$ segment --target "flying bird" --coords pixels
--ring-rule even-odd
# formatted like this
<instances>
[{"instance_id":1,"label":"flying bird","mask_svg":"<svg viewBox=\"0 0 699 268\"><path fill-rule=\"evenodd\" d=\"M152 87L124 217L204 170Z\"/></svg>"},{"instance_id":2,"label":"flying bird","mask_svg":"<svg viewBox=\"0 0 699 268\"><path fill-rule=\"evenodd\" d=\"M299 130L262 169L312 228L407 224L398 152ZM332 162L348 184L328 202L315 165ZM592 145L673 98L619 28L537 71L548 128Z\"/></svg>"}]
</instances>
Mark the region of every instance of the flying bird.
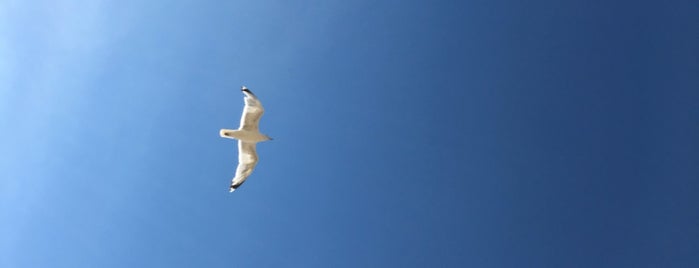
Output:
<instances>
[{"instance_id":1,"label":"flying bird","mask_svg":"<svg viewBox=\"0 0 699 268\"><path fill-rule=\"evenodd\" d=\"M220 129L220 136L224 138L238 139L238 156L239 162L237 167L235 176L232 180L230 187L230 192L234 191L244 182L254 169L258 161L258 156L256 150L256 143L266 141L273 139L268 136L259 132L259 122L264 112L264 108L256 96L246 87L242 85L241 90L244 95L244 100L245 104L240 122L240 126L237 130L225 129Z\"/></svg>"}]
</instances>

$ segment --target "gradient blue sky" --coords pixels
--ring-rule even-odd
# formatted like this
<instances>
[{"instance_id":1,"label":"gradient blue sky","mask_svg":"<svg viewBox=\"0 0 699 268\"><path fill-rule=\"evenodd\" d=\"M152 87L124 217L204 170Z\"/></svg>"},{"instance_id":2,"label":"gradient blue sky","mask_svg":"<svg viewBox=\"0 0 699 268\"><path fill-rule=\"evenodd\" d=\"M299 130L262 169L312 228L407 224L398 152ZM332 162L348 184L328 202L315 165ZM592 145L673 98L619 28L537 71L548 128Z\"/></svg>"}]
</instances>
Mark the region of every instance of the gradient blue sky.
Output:
<instances>
[{"instance_id":1,"label":"gradient blue sky","mask_svg":"<svg viewBox=\"0 0 699 268\"><path fill-rule=\"evenodd\" d=\"M9 1L0 2L0 267L699 267L699 8L696 1L337 1ZM232 195L227 190L237 162L236 142L219 138L219 128L236 128L243 105L240 85L247 85L262 99L267 111L260 128L276 140L257 146L261 161L250 179Z\"/></svg>"}]
</instances>

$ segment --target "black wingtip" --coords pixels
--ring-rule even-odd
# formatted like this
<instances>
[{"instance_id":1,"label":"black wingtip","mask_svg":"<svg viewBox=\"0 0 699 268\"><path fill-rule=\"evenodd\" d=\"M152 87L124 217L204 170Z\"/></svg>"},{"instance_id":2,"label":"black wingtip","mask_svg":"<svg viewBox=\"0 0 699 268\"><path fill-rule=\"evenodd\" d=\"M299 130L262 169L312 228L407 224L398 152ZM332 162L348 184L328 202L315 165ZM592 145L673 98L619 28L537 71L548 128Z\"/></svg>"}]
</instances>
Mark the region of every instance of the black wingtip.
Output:
<instances>
[{"instance_id":1,"label":"black wingtip","mask_svg":"<svg viewBox=\"0 0 699 268\"><path fill-rule=\"evenodd\" d=\"M248 92L248 93L252 93L246 86L242 86L241 89L241 91Z\"/></svg>"}]
</instances>

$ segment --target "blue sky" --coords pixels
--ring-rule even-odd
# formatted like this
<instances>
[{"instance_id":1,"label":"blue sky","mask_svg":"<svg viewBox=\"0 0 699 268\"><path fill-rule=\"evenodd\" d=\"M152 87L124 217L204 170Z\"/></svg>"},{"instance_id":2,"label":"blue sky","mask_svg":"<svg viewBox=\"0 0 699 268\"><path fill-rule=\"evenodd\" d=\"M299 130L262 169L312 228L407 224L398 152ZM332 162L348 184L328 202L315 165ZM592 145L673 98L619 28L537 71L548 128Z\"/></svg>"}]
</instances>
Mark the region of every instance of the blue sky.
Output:
<instances>
[{"instance_id":1,"label":"blue sky","mask_svg":"<svg viewBox=\"0 0 699 268\"><path fill-rule=\"evenodd\" d=\"M0 2L0 240L0 267L689 267L699 265L699 89L699 59L696 16L699 6L691 1L565 1L219 1L8 1ZM231 195L227 190L237 162L236 142L218 137L219 128L237 128L243 102L239 86L248 85L266 106L260 129L276 140L258 145L261 162L247 182Z\"/></svg>"}]
</instances>

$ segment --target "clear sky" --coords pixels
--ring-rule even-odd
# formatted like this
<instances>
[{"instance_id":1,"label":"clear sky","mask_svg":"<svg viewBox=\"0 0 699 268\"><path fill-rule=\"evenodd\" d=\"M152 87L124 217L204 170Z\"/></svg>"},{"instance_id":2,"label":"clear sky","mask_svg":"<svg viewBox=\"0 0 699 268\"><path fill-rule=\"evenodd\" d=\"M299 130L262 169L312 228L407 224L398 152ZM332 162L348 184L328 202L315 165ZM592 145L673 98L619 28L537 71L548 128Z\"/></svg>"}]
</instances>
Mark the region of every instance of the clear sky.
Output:
<instances>
[{"instance_id":1,"label":"clear sky","mask_svg":"<svg viewBox=\"0 0 699 268\"><path fill-rule=\"evenodd\" d=\"M699 5L694 1L517 1L511 0L477 1L34 1L0 0L0 267L699 267ZM237 163L236 141L219 138L219 128L237 128L243 103L240 85L247 85L267 108L260 127L275 140L258 145L259 165L247 182L232 194L227 191Z\"/></svg>"}]
</instances>

